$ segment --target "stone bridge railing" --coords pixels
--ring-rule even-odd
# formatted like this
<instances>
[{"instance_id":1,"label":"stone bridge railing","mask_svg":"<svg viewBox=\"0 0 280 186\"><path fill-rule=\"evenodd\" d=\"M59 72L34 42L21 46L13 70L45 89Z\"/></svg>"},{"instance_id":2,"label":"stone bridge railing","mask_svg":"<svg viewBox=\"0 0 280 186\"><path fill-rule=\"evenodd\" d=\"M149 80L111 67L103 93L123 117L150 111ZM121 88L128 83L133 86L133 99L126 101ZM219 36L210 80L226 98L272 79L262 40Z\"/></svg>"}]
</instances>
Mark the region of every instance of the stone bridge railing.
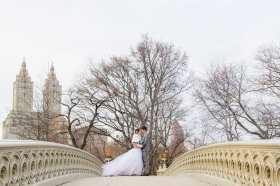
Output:
<instances>
[{"instance_id":1,"label":"stone bridge railing","mask_svg":"<svg viewBox=\"0 0 280 186\"><path fill-rule=\"evenodd\" d=\"M164 175L173 175L196 174L206 174L219 177L224 178L241 185L272 186L280 186L280 140L261 140L259 141L235 142L212 145L193 150L182 155L175 160L168 169L161 173Z\"/></svg>"},{"instance_id":2,"label":"stone bridge railing","mask_svg":"<svg viewBox=\"0 0 280 186\"><path fill-rule=\"evenodd\" d=\"M101 176L101 162L96 158L90 154L84 151L68 146L54 143L34 141L0 141L0 186L25 185L43 185L47 183L46 185L57 185L75 178L91 176Z\"/></svg>"}]
</instances>

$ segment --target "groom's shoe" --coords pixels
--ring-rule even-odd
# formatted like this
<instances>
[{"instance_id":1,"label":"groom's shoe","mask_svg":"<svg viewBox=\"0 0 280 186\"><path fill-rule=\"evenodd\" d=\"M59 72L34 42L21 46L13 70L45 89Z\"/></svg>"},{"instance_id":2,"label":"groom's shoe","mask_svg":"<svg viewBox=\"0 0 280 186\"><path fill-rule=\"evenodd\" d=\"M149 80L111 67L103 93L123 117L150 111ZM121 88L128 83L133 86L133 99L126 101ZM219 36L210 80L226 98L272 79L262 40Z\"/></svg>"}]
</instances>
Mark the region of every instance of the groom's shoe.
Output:
<instances>
[{"instance_id":1,"label":"groom's shoe","mask_svg":"<svg viewBox=\"0 0 280 186\"><path fill-rule=\"evenodd\" d=\"M148 173L144 173L140 176L149 176L149 174Z\"/></svg>"}]
</instances>

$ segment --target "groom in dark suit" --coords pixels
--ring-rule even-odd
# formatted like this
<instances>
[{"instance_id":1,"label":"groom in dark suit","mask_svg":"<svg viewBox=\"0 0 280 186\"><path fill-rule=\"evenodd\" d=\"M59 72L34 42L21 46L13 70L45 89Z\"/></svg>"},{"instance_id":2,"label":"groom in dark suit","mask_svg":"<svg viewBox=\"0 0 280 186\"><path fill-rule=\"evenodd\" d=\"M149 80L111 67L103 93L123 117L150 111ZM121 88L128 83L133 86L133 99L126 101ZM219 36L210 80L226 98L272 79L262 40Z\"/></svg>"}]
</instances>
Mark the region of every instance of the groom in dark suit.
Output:
<instances>
[{"instance_id":1,"label":"groom in dark suit","mask_svg":"<svg viewBox=\"0 0 280 186\"><path fill-rule=\"evenodd\" d=\"M144 176L149 176L149 159L150 143L150 136L147 130L147 127L146 126L142 126L141 128L140 126L140 132L142 135L141 145L143 146L141 150L142 150L143 165L143 169L142 174Z\"/></svg>"}]
</instances>

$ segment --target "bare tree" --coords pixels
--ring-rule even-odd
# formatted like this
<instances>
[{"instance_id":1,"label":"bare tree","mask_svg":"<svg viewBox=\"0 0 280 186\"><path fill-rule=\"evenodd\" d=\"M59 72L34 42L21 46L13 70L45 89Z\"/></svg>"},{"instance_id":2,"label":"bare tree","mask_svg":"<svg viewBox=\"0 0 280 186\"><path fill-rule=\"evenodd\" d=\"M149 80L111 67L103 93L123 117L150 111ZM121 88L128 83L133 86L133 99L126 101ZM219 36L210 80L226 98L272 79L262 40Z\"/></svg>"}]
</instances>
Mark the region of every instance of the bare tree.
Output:
<instances>
[{"instance_id":1,"label":"bare tree","mask_svg":"<svg viewBox=\"0 0 280 186\"><path fill-rule=\"evenodd\" d=\"M73 86L76 88L69 89L67 94L64 95L64 100L62 104L65 108L65 112L59 116L66 117L67 123L67 132L70 137L72 145L77 148L84 149L87 144L90 134L92 130L97 124L99 112L100 107L106 102L106 99L99 96L98 94L90 84L86 81L81 80L78 85ZM75 135L77 133L80 135ZM78 131L83 131L81 132Z\"/></svg>"},{"instance_id":2,"label":"bare tree","mask_svg":"<svg viewBox=\"0 0 280 186\"><path fill-rule=\"evenodd\" d=\"M260 69L261 71L260 76L258 76L258 82L261 86L261 89L266 91L270 93L279 98L280 96L280 47L276 45L270 45L268 46L264 46L259 49L256 55L256 59L261 65Z\"/></svg>"},{"instance_id":3,"label":"bare tree","mask_svg":"<svg viewBox=\"0 0 280 186\"><path fill-rule=\"evenodd\" d=\"M91 76L88 77L88 82L93 82L92 86L98 87L99 91L108 97L108 101L104 103L100 120L105 126L109 127L109 131L107 134L108 136L127 149L131 148L131 143L130 145L131 137L135 129L141 125L141 121L139 121L138 114L137 112L140 112L139 103L143 100L139 100L138 78L139 75L135 73L131 65L131 61L126 58L121 58L113 57L110 64L101 63L101 69L97 69L93 64L91 67ZM115 136L116 132L121 134L122 140L117 139Z\"/></svg>"},{"instance_id":4,"label":"bare tree","mask_svg":"<svg viewBox=\"0 0 280 186\"><path fill-rule=\"evenodd\" d=\"M92 86L97 87L102 94L107 96L108 100L103 104L100 116L100 122L107 126L109 131L107 135L120 144L128 149L130 148L131 137L135 129L142 125L146 125L153 140L149 142L151 147L150 151L151 167L153 175L157 169L156 160L158 157L157 149L160 144L167 143L170 133L171 126L175 118L179 120L184 119L186 112L182 99L182 93L186 92L190 87L191 80L191 76L186 69L187 65L187 57L185 53L182 53L171 44L155 41L145 35L142 41L132 50L130 55L126 57L114 57L107 63L103 62L99 68L92 64L89 71L87 81L92 83ZM116 138L114 133L118 133L123 136L122 141Z\"/></svg>"},{"instance_id":5,"label":"bare tree","mask_svg":"<svg viewBox=\"0 0 280 186\"><path fill-rule=\"evenodd\" d=\"M212 68L208 73L208 77L200 82L199 87L196 92L196 96L198 100L210 114L211 117L218 123L225 133L229 141L230 139L239 140L239 131L241 130L248 134L255 136L261 139L266 139L275 137L275 134L278 134L279 129L273 124L272 120L267 119L267 113L274 113L275 108L263 102L259 93L251 89L248 79L246 77L246 72L244 66L234 66L230 64L223 64Z\"/></svg>"},{"instance_id":6,"label":"bare tree","mask_svg":"<svg viewBox=\"0 0 280 186\"><path fill-rule=\"evenodd\" d=\"M229 67L225 64L222 66L214 67L210 69L207 75L207 79L203 80L199 80L195 95L199 104L202 105L202 110L207 112L202 116L206 118L202 120L210 126L206 128L212 131L216 131L217 133L212 135L220 135L221 132L225 136L228 141L239 140L239 132L237 128L237 124L233 118L231 113L227 109L233 100L232 97L237 94L236 91L236 77L232 77L234 68L229 66Z\"/></svg>"}]
</instances>

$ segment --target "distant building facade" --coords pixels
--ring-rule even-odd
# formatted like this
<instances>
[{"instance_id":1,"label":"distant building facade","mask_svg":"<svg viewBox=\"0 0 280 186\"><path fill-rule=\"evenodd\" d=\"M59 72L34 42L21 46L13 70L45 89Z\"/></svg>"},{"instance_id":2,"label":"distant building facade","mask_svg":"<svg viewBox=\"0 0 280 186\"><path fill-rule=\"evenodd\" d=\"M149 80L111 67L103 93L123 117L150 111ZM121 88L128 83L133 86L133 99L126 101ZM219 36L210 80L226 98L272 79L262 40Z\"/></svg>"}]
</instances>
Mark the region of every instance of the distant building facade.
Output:
<instances>
[{"instance_id":1,"label":"distant building facade","mask_svg":"<svg viewBox=\"0 0 280 186\"><path fill-rule=\"evenodd\" d=\"M34 83L28 73L25 60L24 60L21 67L20 72L16 77L16 80L13 85L13 107L3 123L3 139L35 139L39 137L35 135L37 134L32 129L32 127L36 128L39 125L41 129L44 125L46 128L42 130L48 130L52 132L44 135L51 141L55 141L53 134L62 134L61 130L66 130L66 123L64 118L60 117L54 117L61 114L61 105L60 103L62 91L62 87L56 77L53 65L51 67L49 71L48 76L45 81L43 91L43 99L41 104L42 106L41 108L34 111L33 94ZM67 137L63 137L65 138L63 143L67 143Z\"/></svg>"},{"instance_id":2,"label":"distant building facade","mask_svg":"<svg viewBox=\"0 0 280 186\"><path fill-rule=\"evenodd\" d=\"M174 156L174 157L179 155L187 151L187 149L185 145L186 134L185 134L183 129L182 127L177 120L175 120L172 125L171 130L171 140L169 149L170 151Z\"/></svg>"}]
</instances>

